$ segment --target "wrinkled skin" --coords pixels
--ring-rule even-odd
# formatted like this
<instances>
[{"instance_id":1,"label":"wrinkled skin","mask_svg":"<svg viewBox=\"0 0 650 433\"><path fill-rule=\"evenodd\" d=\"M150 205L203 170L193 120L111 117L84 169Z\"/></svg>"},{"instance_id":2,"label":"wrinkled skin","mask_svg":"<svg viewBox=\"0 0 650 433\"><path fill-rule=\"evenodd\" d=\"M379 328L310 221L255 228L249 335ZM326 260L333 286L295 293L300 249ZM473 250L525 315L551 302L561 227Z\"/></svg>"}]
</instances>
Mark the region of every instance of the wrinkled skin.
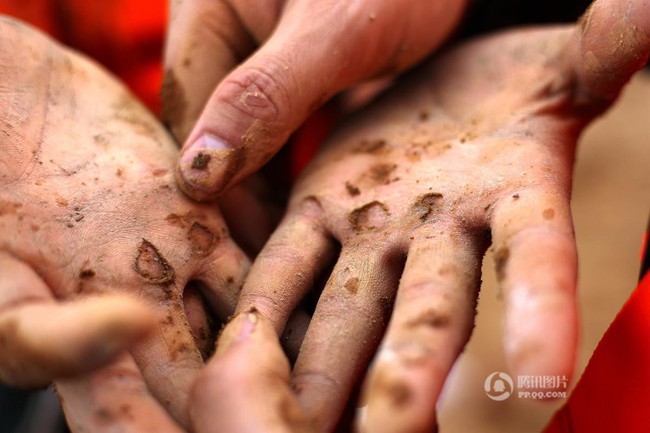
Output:
<instances>
[{"instance_id":1,"label":"wrinkled skin","mask_svg":"<svg viewBox=\"0 0 650 433\"><path fill-rule=\"evenodd\" d=\"M178 166L179 185L193 198L204 200L214 199L265 164L312 112L334 95L363 81L381 76L392 76L415 64L441 45L460 22L468 0L448 0L432 2L428 0L356 0L343 2L334 0L269 0L258 2L239 0L175 0L171 3L169 28L165 52L165 78L162 90L164 119L177 139L185 144ZM193 163L198 154L209 154L213 163L199 169Z\"/></svg>"},{"instance_id":2,"label":"wrinkled skin","mask_svg":"<svg viewBox=\"0 0 650 433\"><path fill-rule=\"evenodd\" d=\"M1 17L0 22L0 280L0 379L15 385L40 386L55 378L73 431L175 431L179 428L163 407L180 423L187 423L187 393L215 338L205 311L206 300L215 318L224 319L232 310L249 261L233 243L216 207L194 203L177 188L173 172L178 150L162 127L122 86L95 65L20 24ZM72 376L104 365L108 366L88 375Z\"/></svg>"},{"instance_id":3,"label":"wrinkled skin","mask_svg":"<svg viewBox=\"0 0 650 433\"><path fill-rule=\"evenodd\" d=\"M578 135L589 122L611 104L628 78L647 61L650 44L650 1L597 1L577 26L530 28L507 32L465 43L436 59L337 132L295 187L287 214L251 268L237 310L243 313L256 309L278 332L336 251L334 239L342 246L337 262L321 294L292 375L292 386L305 413L319 431L333 431L355 385L359 383L374 354L374 359L364 385L366 412L358 427L363 432L427 432L435 426L435 404L445 378L471 333L480 280L481 258L491 241L495 250L496 266L506 305L505 350L514 374L572 375L577 338L576 289L577 257L570 210L571 173ZM207 369L196 398L205 400L218 385L216 366L233 365L246 350L235 344L230 356L218 357ZM263 383L263 375L277 377L279 368L236 370L242 383ZM293 431L276 406L273 431ZM211 416L228 418L226 409L216 409ZM255 405L274 404L270 398Z\"/></svg>"}]
</instances>

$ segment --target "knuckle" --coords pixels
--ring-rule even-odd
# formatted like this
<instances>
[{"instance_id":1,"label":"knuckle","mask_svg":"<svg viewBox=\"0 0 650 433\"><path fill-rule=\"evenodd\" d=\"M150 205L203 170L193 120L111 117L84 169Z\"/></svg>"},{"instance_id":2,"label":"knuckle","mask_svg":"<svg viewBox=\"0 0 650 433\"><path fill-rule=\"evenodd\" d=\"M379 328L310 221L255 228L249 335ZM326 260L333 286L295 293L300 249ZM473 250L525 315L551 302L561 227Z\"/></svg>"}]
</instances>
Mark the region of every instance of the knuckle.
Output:
<instances>
[{"instance_id":1,"label":"knuckle","mask_svg":"<svg viewBox=\"0 0 650 433\"><path fill-rule=\"evenodd\" d=\"M289 101L285 72L281 66L277 65L271 60L264 66L254 66L246 67L236 71L227 78L222 85L221 94L221 100L253 119L271 123L281 122L290 110L287 106Z\"/></svg>"},{"instance_id":2,"label":"knuckle","mask_svg":"<svg viewBox=\"0 0 650 433\"><path fill-rule=\"evenodd\" d=\"M441 330L448 327L452 321L453 314L450 310L449 305L440 305L436 307L427 307L421 308L408 316L407 316L401 325L407 330L428 329L435 330Z\"/></svg>"},{"instance_id":3,"label":"knuckle","mask_svg":"<svg viewBox=\"0 0 650 433\"><path fill-rule=\"evenodd\" d=\"M285 240L276 239L272 239L260 253L259 260L266 262L270 265L282 264L290 266L301 265L304 260L300 249L291 243Z\"/></svg>"},{"instance_id":4,"label":"knuckle","mask_svg":"<svg viewBox=\"0 0 650 433\"><path fill-rule=\"evenodd\" d=\"M313 369L309 370L299 371L293 374L292 386L295 392L299 394L303 392L304 389L317 387L319 388L334 389L339 387L339 381L332 375L326 371Z\"/></svg>"},{"instance_id":5,"label":"knuckle","mask_svg":"<svg viewBox=\"0 0 650 433\"><path fill-rule=\"evenodd\" d=\"M265 293L253 292L246 293L242 293L241 298L240 296L238 311L244 311L252 309L256 309L266 318L272 322L279 320L284 321L287 317L289 311L283 307L286 303L280 302L276 298Z\"/></svg>"}]
</instances>

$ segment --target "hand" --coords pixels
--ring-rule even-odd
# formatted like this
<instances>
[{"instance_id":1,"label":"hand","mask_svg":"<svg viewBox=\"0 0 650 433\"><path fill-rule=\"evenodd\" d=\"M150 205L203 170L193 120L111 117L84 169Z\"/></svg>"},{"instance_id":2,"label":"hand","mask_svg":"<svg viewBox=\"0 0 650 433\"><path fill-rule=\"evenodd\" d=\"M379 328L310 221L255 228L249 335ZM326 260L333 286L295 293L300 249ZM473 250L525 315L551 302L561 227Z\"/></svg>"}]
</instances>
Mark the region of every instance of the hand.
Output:
<instances>
[{"instance_id":1,"label":"hand","mask_svg":"<svg viewBox=\"0 0 650 433\"><path fill-rule=\"evenodd\" d=\"M222 331L215 355L201 372L192 390L190 412L195 433L233 432L238 433L315 433L316 431L302 412L295 396L288 385L290 374L289 363L281 348L270 322L255 311L242 313L233 318Z\"/></svg>"},{"instance_id":2,"label":"hand","mask_svg":"<svg viewBox=\"0 0 650 433\"><path fill-rule=\"evenodd\" d=\"M506 301L505 350L514 374L572 375L577 338L576 287L576 250L569 203L576 138L593 117L608 108L631 75L646 63L650 49L650 4L647 0L598 0L577 26L537 27L506 32L462 44L439 57L337 133L295 187L287 215L252 266L237 308L239 312L258 310L280 333L288 316L312 286L338 242L342 245L338 261L322 292L294 369L292 382L305 413L321 431L333 431L352 390L382 340L364 385L367 413L359 429L370 432L429 432L435 423L435 404L446 376L471 333L480 280L481 259L490 242L494 243L497 273Z\"/></svg>"},{"instance_id":3,"label":"hand","mask_svg":"<svg viewBox=\"0 0 650 433\"><path fill-rule=\"evenodd\" d=\"M327 0L291 1L274 0L254 3L237 0L216 1L202 0L171 1L171 16L165 58L166 76L163 85L163 118L177 138L185 143L178 167L178 180L184 191L194 198L202 200L213 199L267 162L308 115L336 93L364 79L400 72L422 59L443 41L459 22L467 0L447 0L442 2L387 0L358 0L350 3Z\"/></svg>"},{"instance_id":4,"label":"hand","mask_svg":"<svg viewBox=\"0 0 650 433\"><path fill-rule=\"evenodd\" d=\"M17 22L2 18L0 24L0 189L0 380L14 385L40 386L55 378L73 431L167 431L179 429L162 408L187 425L187 392L213 343L210 316L222 320L231 313L249 261L231 240L216 208L191 202L176 186L173 175L177 152L171 139L148 112L118 83L92 63ZM74 376L106 365L93 374Z\"/></svg>"}]
</instances>

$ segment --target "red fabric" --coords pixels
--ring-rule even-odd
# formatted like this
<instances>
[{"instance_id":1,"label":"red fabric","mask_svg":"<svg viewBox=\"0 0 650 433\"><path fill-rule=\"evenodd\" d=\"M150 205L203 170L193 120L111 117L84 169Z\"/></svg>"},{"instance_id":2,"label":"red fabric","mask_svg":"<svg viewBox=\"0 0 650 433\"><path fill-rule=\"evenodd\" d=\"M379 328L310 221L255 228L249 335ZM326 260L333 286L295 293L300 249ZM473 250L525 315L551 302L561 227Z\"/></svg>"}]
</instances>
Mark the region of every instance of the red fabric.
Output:
<instances>
[{"instance_id":1,"label":"red fabric","mask_svg":"<svg viewBox=\"0 0 650 433\"><path fill-rule=\"evenodd\" d=\"M304 123L300 129L293 134L291 141L291 177L294 182L309 162L313 159L324 140L334 127L339 118L339 113L336 104L333 102L324 106L311 115Z\"/></svg>"},{"instance_id":2,"label":"red fabric","mask_svg":"<svg viewBox=\"0 0 650 433\"><path fill-rule=\"evenodd\" d=\"M647 274L633 293L608 329L594 352L584 373L565 406L558 411L545 429L543 433L589 433L612 432L622 433L650 431L650 274Z\"/></svg>"}]
</instances>

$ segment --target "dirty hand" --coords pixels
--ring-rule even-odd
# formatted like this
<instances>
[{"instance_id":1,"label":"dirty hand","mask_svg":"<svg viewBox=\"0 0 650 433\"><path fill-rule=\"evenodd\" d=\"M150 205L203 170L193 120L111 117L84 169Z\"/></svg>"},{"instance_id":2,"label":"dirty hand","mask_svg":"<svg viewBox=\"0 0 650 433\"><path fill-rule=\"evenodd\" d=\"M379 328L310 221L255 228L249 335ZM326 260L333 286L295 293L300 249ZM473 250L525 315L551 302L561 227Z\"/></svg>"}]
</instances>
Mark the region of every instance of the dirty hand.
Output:
<instances>
[{"instance_id":1,"label":"dirty hand","mask_svg":"<svg viewBox=\"0 0 650 433\"><path fill-rule=\"evenodd\" d=\"M402 71L423 58L440 44L459 22L468 0L429 1L379 0L334 1L330 0L248 2L239 0L176 0L171 2L171 15L165 57L166 76L163 85L163 118L177 138L185 142L178 166L178 180L183 190L195 199L204 200L216 198L228 187L239 182L267 162L308 115L336 93L361 80Z\"/></svg>"},{"instance_id":2,"label":"dirty hand","mask_svg":"<svg viewBox=\"0 0 650 433\"><path fill-rule=\"evenodd\" d=\"M73 431L175 431L179 428L163 407L182 423L187 423L187 393L212 346L211 317L224 318L231 312L248 266L248 258L234 245L216 208L191 202L175 185L174 168L178 152L161 125L115 80L94 64L14 20L0 18L0 275L0 381L17 386L42 386L55 379Z\"/></svg>"},{"instance_id":3,"label":"dirty hand","mask_svg":"<svg viewBox=\"0 0 650 433\"><path fill-rule=\"evenodd\" d=\"M321 431L333 431L351 393L379 346L364 387L367 411L359 429L369 432L429 432L435 422L435 404L448 372L471 334L479 286L482 255L493 242L497 273L506 303L505 352L515 374L572 375L577 337L576 288L576 249L569 204L576 139L585 126L612 103L627 80L647 60L650 47L650 0L603 0L596 2L577 26L536 27L505 32L462 44L433 61L331 137L327 146L297 183L286 216L252 266L236 311L259 311L280 334L291 311L300 303L341 243L338 260L321 294L292 375L292 385L306 414Z\"/></svg>"},{"instance_id":4,"label":"dirty hand","mask_svg":"<svg viewBox=\"0 0 650 433\"><path fill-rule=\"evenodd\" d=\"M222 331L215 354L200 373L191 394L190 414L195 433L215 433L222 432L245 433L315 433L316 431L302 411L295 396L289 387L290 373L290 365L279 343L272 324L259 313L253 311L242 313L233 318Z\"/></svg>"}]
</instances>

